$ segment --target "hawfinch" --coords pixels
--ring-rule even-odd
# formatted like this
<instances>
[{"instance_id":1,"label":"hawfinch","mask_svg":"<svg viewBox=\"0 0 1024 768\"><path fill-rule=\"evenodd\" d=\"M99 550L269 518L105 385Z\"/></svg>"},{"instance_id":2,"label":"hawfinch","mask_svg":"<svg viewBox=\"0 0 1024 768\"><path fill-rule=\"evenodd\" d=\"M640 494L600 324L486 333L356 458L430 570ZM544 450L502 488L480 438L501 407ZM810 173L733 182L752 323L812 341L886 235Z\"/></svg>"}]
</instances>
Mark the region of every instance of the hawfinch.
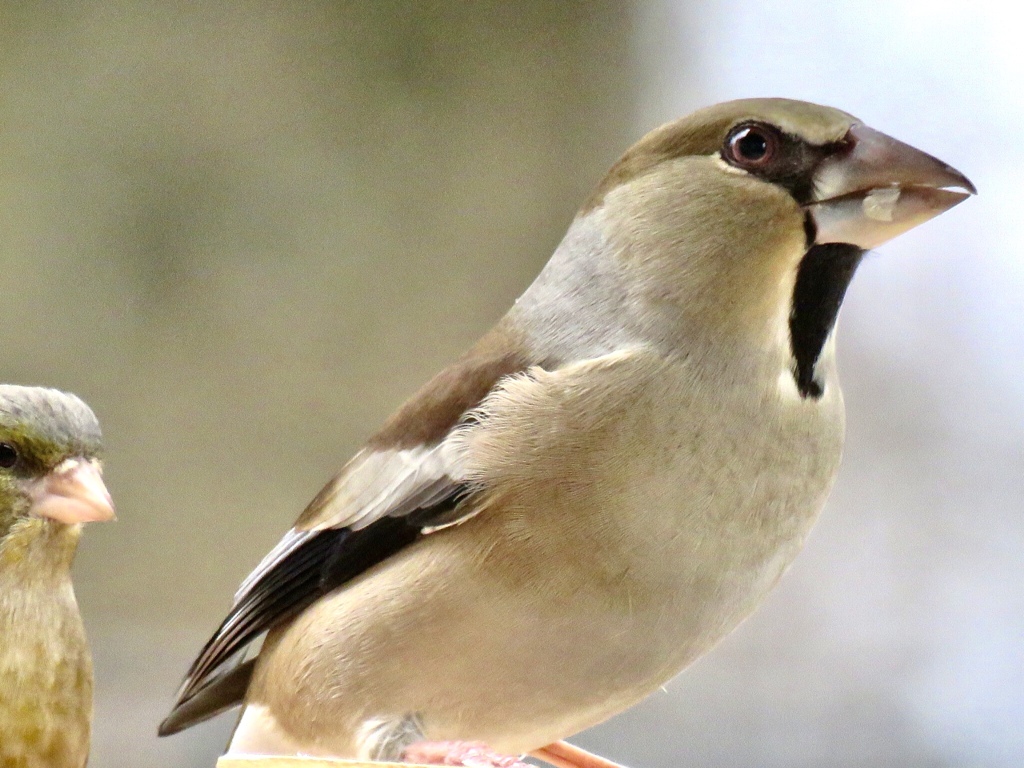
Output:
<instances>
[{"instance_id":1,"label":"hawfinch","mask_svg":"<svg viewBox=\"0 0 1024 768\"><path fill-rule=\"evenodd\" d=\"M587 198L547 265L495 327L395 412L312 502L241 586L228 615L194 661L161 732L171 734L233 706L243 707L228 754L263 754L503 765L527 752L561 766L602 764L599 759L558 741L638 703L715 645L761 602L799 552L828 495L840 461L845 413L835 365L835 322L846 290L865 252L946 210L976 191L965 175L835 109L781 98L721 103L656 129L627 151Z\"/></svg>"}]
</instances>

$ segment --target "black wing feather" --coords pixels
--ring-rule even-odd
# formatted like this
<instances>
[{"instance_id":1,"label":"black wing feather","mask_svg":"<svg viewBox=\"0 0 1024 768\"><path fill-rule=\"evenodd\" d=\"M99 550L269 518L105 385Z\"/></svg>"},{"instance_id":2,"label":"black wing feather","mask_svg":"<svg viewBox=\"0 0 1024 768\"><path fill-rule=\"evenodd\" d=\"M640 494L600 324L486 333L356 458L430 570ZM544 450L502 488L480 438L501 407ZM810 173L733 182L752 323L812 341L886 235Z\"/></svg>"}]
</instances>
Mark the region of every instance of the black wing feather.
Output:
<instances>
[{"instance_id":1,"label":"black wing feather","mask_svg":"<svg viewBox=\"0 0 1024 768\"><path fill-rule=\"evenodd\" d=\"M461 499L463 487L455 485L444 498L433 499L433 505L399 517L383 517L358 530L347 527L315 530L304 533L285 557L277 563L244 593L196 658L188 672L174 708L161 727L161 734L165 735L176 732L206 717L184 719L176 716L194 698L229 675L231 671L215 674L263 633L296 615L318 599L383 561L424 535L423 530L448 518Z\"/></svg>"}]
</instances>

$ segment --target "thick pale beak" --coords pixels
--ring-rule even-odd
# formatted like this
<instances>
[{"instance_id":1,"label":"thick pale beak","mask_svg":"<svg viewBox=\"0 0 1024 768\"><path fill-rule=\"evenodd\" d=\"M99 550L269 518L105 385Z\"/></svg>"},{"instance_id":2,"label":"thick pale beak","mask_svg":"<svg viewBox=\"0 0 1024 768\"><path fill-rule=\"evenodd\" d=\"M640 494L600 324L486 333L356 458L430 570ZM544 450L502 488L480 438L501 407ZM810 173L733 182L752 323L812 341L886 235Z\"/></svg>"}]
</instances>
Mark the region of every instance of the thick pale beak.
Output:
<instances>
[{"instance_id":1,"label":"thick pale beak","mask_svg":"<svg viewBox=\"0 0 1024 768\"><path fill-rule=\"evenodd\" d=\"M851 148L823 161L814 176L814 201L806 207L816 224L816 243L849 243L865 249L871 249L948 210L976 192L975 187L963 174L934 157L866 126L857 124L851 127L845 139Z\"/></svg>"},{"instance_id":2,"label":"thick pale beak","mask_svg":"<svg viewBox=\"0 0 1024 768\"><path fill-rule=\"evenodd\" d=\"M31 502L30 514L39 517L45 517L67 524L108 521L116 519L111 497L104 484L98 462L82 459L67 459L46 476L34 482L29 491Z\"/></svg>"}]
</instances>

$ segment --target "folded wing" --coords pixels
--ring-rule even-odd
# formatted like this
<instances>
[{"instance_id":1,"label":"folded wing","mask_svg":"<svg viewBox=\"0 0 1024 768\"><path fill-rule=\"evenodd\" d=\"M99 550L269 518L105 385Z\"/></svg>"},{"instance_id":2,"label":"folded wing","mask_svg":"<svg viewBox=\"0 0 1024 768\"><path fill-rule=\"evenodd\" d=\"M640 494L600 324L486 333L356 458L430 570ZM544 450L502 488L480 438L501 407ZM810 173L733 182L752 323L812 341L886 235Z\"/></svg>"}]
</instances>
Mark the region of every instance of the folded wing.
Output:
<instances>
[{"instance_id":1,"label":"folded wing","mask_svg":"<svg viewBox=\"0 0 1024 768\"><path fill-rule=\"evenodd\" d=\"M419 538L473 515L472 505L462 503L469 490L462 476L458 442L451 439L455 427L495 386L502 377L523 369L527 363L517 355L490 353L487 338L457 364L444 371L413 397L313 500L295 524L240 586L228 615L197 656L186 676L171 712L158 729L161 735L172 734L238 704L244 697L254 660L243 661L247 648L270 629L290 619L323 596L380 563Z\"/></svg>"}]
</instances>

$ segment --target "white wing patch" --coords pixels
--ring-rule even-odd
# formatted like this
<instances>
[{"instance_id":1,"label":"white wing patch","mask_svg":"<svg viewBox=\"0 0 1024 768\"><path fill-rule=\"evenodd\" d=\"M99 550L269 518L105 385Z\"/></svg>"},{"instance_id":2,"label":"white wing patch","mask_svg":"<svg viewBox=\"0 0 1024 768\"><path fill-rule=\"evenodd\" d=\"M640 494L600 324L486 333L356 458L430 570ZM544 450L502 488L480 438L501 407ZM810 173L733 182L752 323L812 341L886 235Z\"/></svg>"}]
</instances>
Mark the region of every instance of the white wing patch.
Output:
<instances>
[{"instance_id":1,"label":"white wing patch","mask_svg":"<svg viewBox=\"0 0 1024 768\"><path fill-rule=\"evenodd\" d=\"M320 507L317 524L305 529L291 528L241 584L235 595L236 603L251 590L257 581L293 552L297 545L308 538L311 532L332 528L348 528L359 531L386 516L399 517L430 506L452 492L452 487L464 480L460 448L450 437L435 446L381 451L366 449L359 452L313 502Z\"/></svg>"},{"instance_id":2,"label":"white wing patch","mask_svg":"<svg viewBox=\"0 0 1024 768\"><path fill-rule=\"evenodd\" d=\"M333 492L318 516L320 521L312 530L343 527L359 530L385 516L401 516L421 507L438 493L440 486L449 487L461 480L450 441L446 440L435 446L383 451L361 451L346 467L334 484Z\"/></svg>"}]
</instances>

